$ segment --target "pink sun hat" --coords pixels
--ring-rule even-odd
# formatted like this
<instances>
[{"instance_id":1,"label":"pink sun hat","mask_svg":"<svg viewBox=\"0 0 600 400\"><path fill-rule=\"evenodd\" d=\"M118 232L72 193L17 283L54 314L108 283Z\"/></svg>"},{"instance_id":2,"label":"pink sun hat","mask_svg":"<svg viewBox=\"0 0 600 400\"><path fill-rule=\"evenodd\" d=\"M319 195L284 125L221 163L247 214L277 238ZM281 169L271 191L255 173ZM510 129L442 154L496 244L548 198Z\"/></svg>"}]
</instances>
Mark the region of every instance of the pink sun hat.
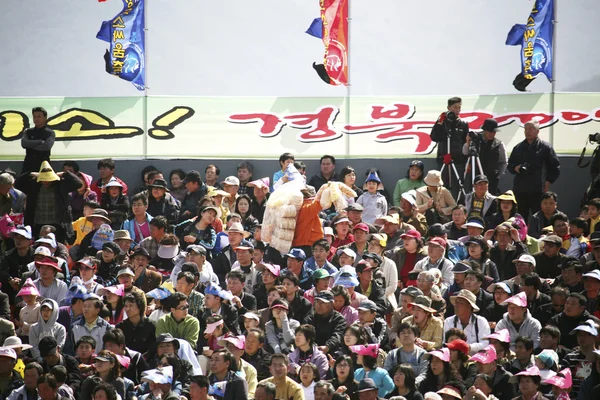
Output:
<instances>
[{"instance_id":1,"label":"pink sun hat","mask_svg":"<svg viewBox=\"0 0 600 400\"><path fill-rule=\"evenodd\" d=\"M206 334L212 334L216 329L218 327L222 325L224 325L224 321L222 319L216 322L207 324L205 331Z\"/></svg>"},{"instance_id":2,"label":"pink sun hat","mask_svg":"<svg viewBox=\"0 0 600 400\"><path fill-rule=\"evenodd\" d=\"M507 305L510 303L520 307L527 307L527 296L525 292L521 292L509 298L501 303L501 305Z\"/></svg>"},{"instance_id":3,"label":"pink sun hat","mask_svg":"<svg viewBox=\"0 0 600 400\"><path fill-rule=\"evenodd\" d=\"M370 356L376 358L378 357L379 351L379 344L369 344L365 345L357 345L349 346L350 350L355 353L359 355L363 355Z\"/></svg>"},{"instance_id":4,"label":"pink sun hat","mask_svg":"<svg viewBox=\"0 0 600 400\"><path fill-rule=\"evenodd\" d=\"M227 342L233 344L236 348L240 350L244 350L245 348L246 337L244 335L240 335L238 336L229 336L222 339L218 341L218 345L224 347L225 347Z\"/></svg>"},{"instance_id":5,"label":"pink sun hat","mask_svg":"<svg viewBox=\"0 0 600 400\"><path fill-rule=\"evenodd\" d=\"M269 177L265 177L260 179L249 182L246 186L251 187L263 188L267 188L267 190L270 186L270 179Z\"/></svg>"},{"instance_id":6,"label":"pink sun hat","mask_svg":"<svg viewBox=\"0 0 600 400\"><path fill-rule=\"evenodd\" d=\"M445 362L450 362L451 358L450 351L448 348L441 348L443 349L431 351L423 356L427 359L431 359L431 357L436 357Z\"/></svg>"},{"instance_id":7,"label":"pink sun hat","mask_svg":"<svg viewBox=\"0 0 600 400\"><path fill-rule=\"evenodd\" d=\"M17 294L17 297L20 297L28 295L40 296L40 294L37 288L34 284L31 278L27 278L27 279L24 284L20 290Z\"/></svg>"},{"instance_id":8,"label":"pink sun hat","mask_svg":"<svg viewBox=\"0 0 600 400\"><path fill-rule=\"evenodd\" d=\"M556 375L543 381L542 384L549 384L557 387L561 389L567 389L571 387L573 383L571 370L569 368L565 368Z\"/></svg>"},{"instance_id":9,"label":"pink sun hat","mask_svg":"<svg viewBox=\"0 0 600 400\"><path fill-rule=\"evenodd\" d=\"M487 347L470 357L467 361L479 362L483 364L488 364L493 361L497 360L497 353L495 347L492 345L488 345Z\"/></svg>"},{"instance_id":10,"label":"pink sun hat","mask_svg":"<svg viewBox=\"0 0 600 400\"><path fill-rule=\"evenodd\" d=\"M510 343L510 334L508 330L509 329L503 329L489 335L483 337L482 339L494 339L504 343Z\"/></svg>"},{"instance_id":11,"label":"pink sun hat","mask_svg":"<svg viewBox=\"0 0 600 400\"><path fill-rule=\"evenodd\" d=\"M120 285L111 286L103 288L99 290L99 294L105 294L108 292L118 296L122 297L125 295L124 286L123 284L118 284Z\"/></svg>"},{"instance_id":12,"label":"pink sun hat","mask_svg":"<svg viewBox=\"0 0 600 400\"><path fill-rule=\"evenodd\" d=\"M522 376L540 376L541 378L541 373L538 367L536 366L531 366L525 370L518 373L509 379L509 383L510 382L514 383L517 382L519 378L517 377Z\"/></svg>"}]
</instances>

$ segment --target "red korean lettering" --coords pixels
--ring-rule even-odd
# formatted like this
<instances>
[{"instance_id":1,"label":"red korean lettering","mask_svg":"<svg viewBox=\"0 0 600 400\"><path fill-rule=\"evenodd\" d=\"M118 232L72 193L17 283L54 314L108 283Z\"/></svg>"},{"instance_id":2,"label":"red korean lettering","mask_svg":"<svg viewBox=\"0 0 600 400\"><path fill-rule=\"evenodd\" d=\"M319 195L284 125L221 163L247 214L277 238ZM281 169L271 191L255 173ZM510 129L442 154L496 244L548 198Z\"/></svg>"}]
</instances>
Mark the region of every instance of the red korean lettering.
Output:
<instances>
[{"instance_id":1,"label":"red korean lettering","mask_svg":"<svg viewBox=\"0 0 600 400\"><path fill-rule=\"evenodd\" d=\"M582 112L576 111L560 111L560 118L562 123L569 124L573 124L573 125L585 123L589 121L591 116L589 113Z\"/></svg>"},{"instance_id":2,"label":"red korean lettering","mask_svg":"<svg viewBox=\"0 0 600 400\"><path fill-rule=\"evenodd\" d=\"M389 108L389 109L384 106L372 106L371 119L375 120L386 119L400 119L405 118L409 119L413 117L415 112L414 106L407 104L397 103L392 105L395 108Z\"/></svg>"},{"instance_id":3,"label":"red korean lettering","mask_svg":"<svg viewBox=\"0 0 600 400\"><path fill-rule=\"evenodd\" d=\"M486 119L495 117L491 113L483 112L471 111L473 112L460 112L460 118L469 124L469 128L476 130L480 129Z\"/></svg>"},{"instance_id":4,"label":"red korean lettering","mask_svg":"<svg viewBox=\"0 0 600 400\"><path fill-rule=\"evenodd\" d=\"M232 123L247 124L260 122L262 124L259 130L260 136L267 137L272 137L278 135L286 124L287 123L280 119L277 115L268 113L249 113L245 114L233 114L229 116L228 121Z\"/></svg>"},{"instance_id":5,"label":"red korean lettering","mask_svg":"<svg viewBox=\"0 0 600 400\"><path fill-rule=\"evenodd\" d=\"M553 115L540 112L534 112L530 113L517 113L502 115L495 118L500 125L507 125L515 121L522 125L523 125L527 122L534 120L534 119L538 121L541 127L546 127L551 125L555 123L556 121Z\"/></svg>"},{"instance_id":6,"label":"red korean lettering","mask_svg":"<svg viewBox=\"0 0 600 400\"><path fill-rule=\"evenodd\" d=\"M326 106L318 109L317 113L313 114L308 113L302 114L293 114L282 117L287 121L289 121L289 126L298 129L311 129L298 135L298 140L302 142L315 142L332 140L341 136L341 134L334 129L333 124L339 112L339 108L330 106Z\"/></svg>"},{"instance_id":7,"label":"red korean lettering","mask_svg":"<svg viewBox=\"0 0 600 400\"><path fill-rule=\"evenodd\" d=\"M396 140L418 139L414 153L417 154L428 154L433 147L433 143L428 132L421 131L417 129L430 129L435 123L435 121L396 121L398 122L376 123L361 125L348 125L343 128L344 132L351 134L358 134L375 132L379 132L375 139L376 141L385 143Z\"/></svg>"}]
</instances>

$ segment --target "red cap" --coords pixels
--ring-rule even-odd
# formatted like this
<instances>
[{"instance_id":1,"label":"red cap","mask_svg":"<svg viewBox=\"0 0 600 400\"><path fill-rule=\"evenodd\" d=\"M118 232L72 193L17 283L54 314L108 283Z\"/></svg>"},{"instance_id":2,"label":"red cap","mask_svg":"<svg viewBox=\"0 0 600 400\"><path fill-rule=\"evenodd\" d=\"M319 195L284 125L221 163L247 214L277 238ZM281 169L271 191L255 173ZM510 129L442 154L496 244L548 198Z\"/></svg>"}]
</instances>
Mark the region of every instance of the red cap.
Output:
<instances>
[{"instance_id":1,"label":"red cap","mask_svg":"<svg viewBox=\"0 0 600 400\"><path fill-rule=\"evenodd\" d=\"M411 238L419 239L420 240L422 238L421 233L414 229L410 229L412 230L409 230L403 234L401 236L402 239Z\"/></svg>"},{"instance_id":2,"label":"red cap","mask_svg":"<svg viewBox=\"0 0 600 400\"><path fill-rule=\"evenodd\" d=\"M356 224L353 228L353 231L358 229L364 231L365 233L369 233L369 228L366 224L361 222L361 223Z\"/></svg>"},{"instance_id":3,"label":"red cap","mask_svg":"<svg viewBox=\"0 0 600 400\"><path fill-rule=\"evenodd\" d=\"M447 344L447 348L451 350L454 350L459 351L465 354L469 355L469 346L464 340L460 339L457 339Z\"/></svg>"},{"instance_id":4,"label":"red cap","mask_svg":"<svg viewBox=\"0 0 600 400\"><path fill-rule=\"evenodd\" d=\"M447 247L447 243L446 240L440 237L434 237L429 240L428 243L433 244L439 245L445 249Z\"/></svg>"}]
</instances>

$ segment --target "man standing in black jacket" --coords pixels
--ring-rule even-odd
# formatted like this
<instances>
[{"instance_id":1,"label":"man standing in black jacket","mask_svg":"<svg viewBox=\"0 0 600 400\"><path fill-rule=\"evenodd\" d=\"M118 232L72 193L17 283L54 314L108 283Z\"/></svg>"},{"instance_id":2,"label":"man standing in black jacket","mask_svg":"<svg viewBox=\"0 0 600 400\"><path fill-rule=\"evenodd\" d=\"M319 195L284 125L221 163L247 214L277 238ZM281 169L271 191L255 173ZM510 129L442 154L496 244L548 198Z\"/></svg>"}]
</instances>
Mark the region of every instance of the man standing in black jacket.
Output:
<instances>
[{"instance_id":1,"label":"man standing in black jacket","mask_svg":"<svg viewBox=\"0 0 600 400\"><path fill-rule=\"evenodd\" d=\"M498 186L499 178L506 172L507 164L507 157L505 147L503 142L496 138L496 134L498 131L498 122L493 119L486 119L481 127L483 142L478 144L477 149L479 155L479 159L482 165L483 173L489 180L489 192L493 195L499 194ZM466 157L469 153L471 137L467 135L465 144L463 147L463 153Z\"/></svg>"},{"instance_id":2,"label":"man standing in black jacket","mask_svg":"<svg viewBox=\"0 0 600 400\"><path fill-rule=\"evenodd\" d=\"M540 128L539 121L531 120L524 125L525 135L525 140L514 147L508 162L508 169L510 173L515 174L513 188L517 201L519 212L527 222L529 213L533 214L539 211L542 193L549 191L550 185L556 181L560 174L560 162L551 144L538 138Z\"/></svg>"},{"instance_id":3,"label":"man standing in black jacket","mask_svg":"<svg viewBox=\"0 0 600 400\"><path fill-rule=\"evenodd\" d=\"M50 161L51 150L55 140L55 132L47 126L47 111L41 107L35 107L32 111L34 127L24 130L22 134L21 143L22 148L26 149L26 156L23 165L22 173L38 171L43 161Z\"/></svg>"},{"instance_id":4,"label":"man standing in black jacket","mask_svg":"<svg viewBox=\"0 0 600 400\"><path fill-rule=\"evenodd\" d=\"M198 215L198 203L207 192L206 186L202 181L200 173L194 170L190 171L188 171L183 182L187 190L181 205L181 209L179 219L179 221L184 221Z\"/></svg>"},{"instance_id":5,"label":"man standing in black jacket","mask_svg":"<svg viewBox=\"0 0 600 400\"><path fill-rule=\"evenodd\" d=\"M315 326L316 334L316 341L320 350L326 353L332 353L340 346L343 339L343 335L347 325L345 318L338 312L333 309L333 303L334 297L330 290L324 290L315 295L315 314L306 318L306 324Z\"/></svg>"},{"instance_id":6,"label":"man standing in black jacket","mask_svg":"<svg viewBox=\"0 0 600 400\"><path fill-rule=\"evenodd\" d=\"M437 150L437 155L438 169L441 170L445 156L449 153L461 178L463 177L467 158L463 153L462 149L468 135L469 128L467 123L459 118L463 100L459 97L453 97L448 99L447 106L448 111L441 113L432 130L430 136L433 141L438 143ZM456 199L459 187L454 174L450 172L450 167L448 164L443 173L442 178L447 184L451 182L452 188L452 194ZM448 135L450 138L450 148L448 148Z\"/></svg>"}]
</instances>

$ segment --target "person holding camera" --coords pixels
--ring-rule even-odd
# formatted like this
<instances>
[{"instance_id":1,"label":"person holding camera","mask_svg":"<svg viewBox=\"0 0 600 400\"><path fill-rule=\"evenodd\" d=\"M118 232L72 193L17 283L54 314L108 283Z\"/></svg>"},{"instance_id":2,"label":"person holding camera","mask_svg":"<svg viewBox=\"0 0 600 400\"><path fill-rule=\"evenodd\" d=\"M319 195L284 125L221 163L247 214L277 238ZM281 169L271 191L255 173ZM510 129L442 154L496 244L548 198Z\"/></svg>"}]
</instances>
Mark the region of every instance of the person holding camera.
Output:
<instances>
[{"instance_id":1,"label":"person holding camera","mask_svg":"<svg viewBox=\"0 0 600 400\"><path fill-rule=\"evenodd\" d=\"M498 122L491 118L485 120L482 126L482 133L469 132L466 138L466 142L463 146L462 153L466 156L473 153L478 155L483 171L489 182L488 187L489 192L493 195L499 194L498 186L499 178L506 172L507 164L507 157L505 147L503 142L496 138L496 134L498 131Z\"/></svg>"},{"instance_id":2,"label":"person holding camera","mask_svg":"<svg viewBox=\"0 0 600 400\"><path fill-rule=\"evenodd\" d=\"M533 214L540 211L540 204L542 193L549 191L550 185L556 181L560 174L560 162L551 144L538 138L540 127L539 122L534 119L524 124L525 140L514 147L508 162L508 171L515 175L513 189L520 213L527 222L529 213Z\"/></svg>"},{"instance_id":3,"label":"person holding camera","mask_svg":"<svg viewBox=\"0 0 600 400\"><path fill-rule=\"evenodd\" d=\"M437 159L440 171L443 164L448 164L451 158L461 179L464 175L465 165L467 158L462 151L463 146L466 142L469 130L468 123L459 118L463 100L459 97L453 97L448 100L447 111L440 114L438 119L432 129L430 136L433 141L438 143L437 150ZM444 169L442 178L446 183L451 183L452 193L456 199L459 189L457 179L452 170L450 164Z\"/></svg>"}]
</instances>

